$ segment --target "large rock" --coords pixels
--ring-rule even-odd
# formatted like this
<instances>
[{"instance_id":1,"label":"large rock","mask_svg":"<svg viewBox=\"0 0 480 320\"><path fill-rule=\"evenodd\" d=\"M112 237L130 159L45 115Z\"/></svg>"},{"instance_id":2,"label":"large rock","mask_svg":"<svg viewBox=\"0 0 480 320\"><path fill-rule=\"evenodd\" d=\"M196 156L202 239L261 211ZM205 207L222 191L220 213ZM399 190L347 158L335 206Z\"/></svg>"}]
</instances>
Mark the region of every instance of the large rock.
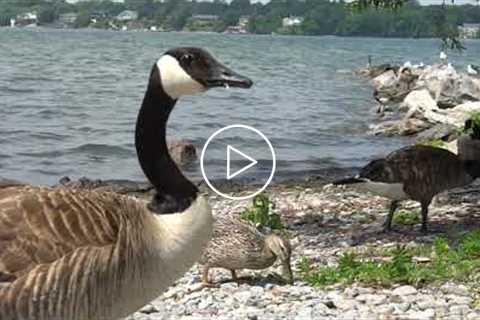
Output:
<instances>
[{"instance_id":1,"label":"large rock","mask_svg":"<svg viewBox=\"0 0 480 320\"><path fill-rule=\"evenodd\" d=\"M466 120L470 118L472 113L480 112L480 102L469 102L457 106L451 109L447 110L446 115L446 121L443 123L448 123L456 126L457 127L463 127Z\"/></svg>"},{"instance_id":2,"label":"large rock","mask_svg":"<svg viewBox=\"0 0 480 320\"><path fill-rule=\"evenodd\" d=\"M396 135L409 136L414 135L427 129L431 126L429 123L423 120L414 118L408 118L401 120L396 120L384 121L374 125L371 125L370 128L369 133L374 135L391 136Z\"/></svg>"},{"instance_id":3,"label":"large rock","mask_svg":"<svg viewBox=\"0 0 480 320\"><path fill-rule=\"evenodd\" d=\"M374 88L374 97L378 100L385 104L388 103L401 103L415 85L418 76L413 73L409 67L402 67L396 72L390 70L372 79L372 84Z\"/></svg>"},{"instance_id":4,"label":"large rock","mask_svg":"<svg viewBox=\"0 0 480 320\"><path fill-rule=\"evenodd\" d=\"M184 166L196 161L197 157L196 148L192 143L185 140L172 140L167 143L170 154L173 160L180 166Z\"/></svg>"},{"instance_id":5,"label":"large rock","mask_svg":"<svg viewBox=\"0 0 480 320\"><path fill-rule=\"evenodd\" d=\"M418 135L416 139L419 142L423 141L436 140L449 140L449 138L456 129L456 127L448 124L446 124L440 123L442 124L437 124L427 130L424 131L419 134Z\"/></svg>"},{"instance_id":6,"label":"large rock","mask_svg":"<svg viewBox=\"0 0 480 320\"><path fill-rule=\"evenodd\" d=\"M416 87L423 87L428 90L440 108L451 108L463 103L473 101L480 101L480 80L472 77L466 74L459 74L452 65L434 65L428 66L420 76Z\"/></svg>"},{"instance_id":7,"label":"large rock","mask_svg":"<svg viewBox=\"0 0 480 320\"><path fill-rule=\"evenodd\" d=\"M430 94L428 90L424 89L420 90L416 90L409 93L406 97L401 106L402 109L406 109L407 111L405 118L406 119L413 117L426 119L430 121L437 122L443 122L442 119L443 119L437 104Z\"/></svg>"},{"instance_id":8,"label":"large rock","mask_svg":"<svg viewBox=\"0 0 480 320\"><path fill-rule=\"evenodd\" d=\"M397 66L393 66L389 64L383 64L379 65L373 65L360 70L359 73L369 77L374 78L390 70L397 71L399 67Z\"/></svg>"},{"instance_id":9,"label":"large rock","mask_svg":"<svg viewBox=\"0 0 480 320\"><path fill-rule=\"evenodd\" d=\"M389 71L384 72L372 79L372 85L373 85L375 89L380 90L387 88L389 88L395 85L397 81L397 77L396 73L392 70L387 70Z\"/></svg>"},{"instance_id":10,"label":"large rock","mask_svg":"<svg viewBox=\"0 0 480 320\"><path fill-rule=\"evenodd\" d=\"M433 99L428 90L424 89L413 91L407 96L402 104L402 108L408 109L405 119L412 118L422 119L431 123L442 123L461 128L473 112L480 112L480 102L470 102L455 106L454 108L446 109L442 109L438 107L436 101Z\"/></svg>"}]
</instances>

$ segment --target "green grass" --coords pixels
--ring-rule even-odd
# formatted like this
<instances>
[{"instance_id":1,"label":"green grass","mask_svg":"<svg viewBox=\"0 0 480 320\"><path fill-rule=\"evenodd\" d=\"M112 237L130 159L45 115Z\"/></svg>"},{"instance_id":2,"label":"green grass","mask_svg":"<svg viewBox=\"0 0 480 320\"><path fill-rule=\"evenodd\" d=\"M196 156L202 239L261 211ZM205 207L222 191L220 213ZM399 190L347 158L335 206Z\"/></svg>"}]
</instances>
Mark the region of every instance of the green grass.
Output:
<instances>
[{"instance_id":1,"label":"green grass","mask_svg":"<svg viewBox=\"0 0 480 320\"><path fill-rule=\"evenodd\" d=\"M410 211L404 210L400 210L394 214L393 221L394 224L398 224L405 225L409 226L418 224L420 221L419 212Z\"/></svg>"},{"instance_id":2,"label":"green grass","mask_svg":"<svg viewBox=\"0 0 480 320\"><path fill-rule=\"evenodd\" d=\"M248 221L252 223L257 226L267 227L273 230L283 230L284 226L279 215L274 211L275 207L274 203L265 195L265 194L261 194L254 197L253 201L252 206L245 209L240 215L241 219Z\"/></svg>"},{"instance_id":3,"label":"green grass","mask_svg":"<svg viewBox=\"0 0 480 320\"><path fill-rule=\"evenodd\" d=\"M322 286L340 283L346 284L357 283L389 287L394 284L408 284L418 286L428 283L443 282L450 280L463 282L480 281L474 277L480 272L480 230L469 233L463 237L455 248L451 247L445 238L438 237L432 245L409 248L401 246L383 252L383 259L365 258L351 252L346 252L339 258L338 265L315 267L310 260L303 258L300 263L300 274L303 280L313 286ZM413 256L421 256L429 258L428 262L416 263Z\"/></svg>"}]
</instances>

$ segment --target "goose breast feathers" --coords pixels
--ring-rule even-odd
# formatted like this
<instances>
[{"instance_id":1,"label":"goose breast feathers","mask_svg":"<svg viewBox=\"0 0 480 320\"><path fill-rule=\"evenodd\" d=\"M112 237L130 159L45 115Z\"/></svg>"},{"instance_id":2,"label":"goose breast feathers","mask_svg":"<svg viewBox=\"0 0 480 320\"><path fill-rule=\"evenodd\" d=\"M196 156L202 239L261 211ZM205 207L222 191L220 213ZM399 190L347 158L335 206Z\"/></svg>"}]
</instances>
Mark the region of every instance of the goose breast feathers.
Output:
<instances>
[{"instance_id":1,"label":"goose breast feathers","mask_svg":"<svg viewBox=\"0 0 480 320\"><path fill-rule=\"evenodd\" d=\"M146 208L146 204L133 198L116 194L58 188L53 189L27 186L0 187L0 320L85 319L116 319L126 316L157 296L198 259L211 234L211 213L207 201L200 196L185 213L160 216L153 215Z\"/></svg>"}]
</instances>

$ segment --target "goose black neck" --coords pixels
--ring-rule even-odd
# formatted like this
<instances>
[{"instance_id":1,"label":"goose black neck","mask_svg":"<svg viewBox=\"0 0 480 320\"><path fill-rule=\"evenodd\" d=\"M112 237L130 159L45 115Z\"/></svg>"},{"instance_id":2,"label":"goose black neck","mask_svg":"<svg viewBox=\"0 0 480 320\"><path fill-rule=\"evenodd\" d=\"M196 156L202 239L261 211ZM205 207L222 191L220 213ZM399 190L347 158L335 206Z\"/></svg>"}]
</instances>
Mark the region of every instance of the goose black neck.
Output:
<instances>
[{"instance_id":1,"label":"goose black neck","mask_svg":"<svg viewBox=\"0 0 480 320\"><path fill-rule=\"evenodd\" d=\"M165 93L162 87L158 74L154 71L152 75L138 116L136 128L135 140L137 155L142 169L148 179L157 190L148 208L154 212L161 214L182 212L190 206L197 196L198 188L185 177L172 159L167 148L166 135L166 125L170 114L176 102Z\"/></svg>"}]
</instances>

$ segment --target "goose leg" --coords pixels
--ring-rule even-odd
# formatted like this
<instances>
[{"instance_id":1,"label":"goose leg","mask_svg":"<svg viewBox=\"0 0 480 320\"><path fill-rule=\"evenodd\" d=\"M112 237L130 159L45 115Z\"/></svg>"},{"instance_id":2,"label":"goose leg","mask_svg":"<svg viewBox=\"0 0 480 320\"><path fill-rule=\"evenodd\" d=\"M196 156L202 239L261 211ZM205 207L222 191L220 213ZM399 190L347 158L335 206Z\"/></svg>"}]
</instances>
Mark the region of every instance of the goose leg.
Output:
<instances>
[{"instance_id":1,"label":"goose leg","mask_svg":"<svg viewBox=\"0 0 480 320\"><path fill-rule=\"evenodd\" d=\"M427 233L428 231L428 208L430 203L428 202L422 202L421 204L422 222L421 232L423 233Z\"/></svg>"},{"instance_id":2,"label":"goose leg","mask_svg":"<svg viewBox=\"0 0 480 320\"><path fill-rule=\"evenodd\" d=\"M387 232L391 231L392 228L391 227L394 213L398 207L399 203L399 201L397 200L392 200L390 204L390 208L386 220L384 224L384 231Z\"/></svg>"},{"instance_id":3,"label":"goose leg","mask_svg":"<svg viewBox=\"0 0 480 320\"><path fill-rule=\"evenodd\" d=\"M231 268L230 273L231 271L232 281L237 282L238 282L238 278L235 270L233 268L232 270Z\"/></svg>"},{"instance_id":4,"label":"goose leg","mask_svg":"<svg viewBox=\"0 0 480 320\"><path fill-rule=\"evenodd\" d=\"M203 268L202 275L202 283L207 284L211 284L209 277L209 268L208 266L204 266Z\"/></svg>"}]
</instances>

